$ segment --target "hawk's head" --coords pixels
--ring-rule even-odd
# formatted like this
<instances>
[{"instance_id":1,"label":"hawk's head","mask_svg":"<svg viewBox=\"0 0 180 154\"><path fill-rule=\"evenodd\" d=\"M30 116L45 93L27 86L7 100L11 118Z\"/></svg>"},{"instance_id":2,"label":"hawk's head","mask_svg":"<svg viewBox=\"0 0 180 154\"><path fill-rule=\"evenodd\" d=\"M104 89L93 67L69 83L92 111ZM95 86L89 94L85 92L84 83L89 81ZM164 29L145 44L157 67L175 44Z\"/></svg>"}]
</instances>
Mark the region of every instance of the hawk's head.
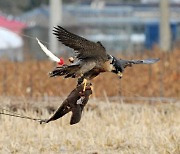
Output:
<instances>
[{"instance_id":1,"label":"hawk's head","mask_svg":"<svg viewBox=\"0 0 180 154\"><path fill-rule=\"evenodd\" d=\"M119 77L120 78L122 78L122 72L124 71L124 67L123 66L120 62L121 61L117 60L114 56L111 56L112 60L111 64L113 65L113 69L112 72L117 74Z\"/></svg>"}]
</instances>

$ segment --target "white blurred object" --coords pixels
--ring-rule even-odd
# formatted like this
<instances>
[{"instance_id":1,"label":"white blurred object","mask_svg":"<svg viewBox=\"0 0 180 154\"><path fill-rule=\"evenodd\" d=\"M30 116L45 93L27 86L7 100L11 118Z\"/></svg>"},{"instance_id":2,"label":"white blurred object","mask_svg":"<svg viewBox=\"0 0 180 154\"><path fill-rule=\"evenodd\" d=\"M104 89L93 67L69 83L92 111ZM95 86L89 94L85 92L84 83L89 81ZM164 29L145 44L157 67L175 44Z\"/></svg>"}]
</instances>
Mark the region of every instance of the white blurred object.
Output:
<instances>
[{"instance_id":1,"label":"white blurred object","mask_svg":"<svg viewBox=\"0 0 180 154\"><path fill-rule=\"evenodd\" d=\"M0 50L11 48L18 48L23 46L23 42L22 38L15 33L9 30L2 27L0 27L0 43L1 41L0 46Z\"/></svg>"},{"instance_id":2,"label":"white blurred object","mask_svg":"<svg viewBox=\"0 0 180 154\"><path fill-rule=\"evenodd\" d=\"M0 28L0 56L1 58L5 58L15 61L22 61L23 59L23 41L21 37L15 33L5 28L1 27Z\"/></svg>"},{"instance_id":3,"label":"white blurred object","mask_svg":"<svg viewBox=\"0 0 180 154\"><path fill-rule=\"evenodd\" d=\"M130 40L131 38L131 42L136 43L144 43L146 38L144 34L132 34Z\"/></svg>"}]
</instances>

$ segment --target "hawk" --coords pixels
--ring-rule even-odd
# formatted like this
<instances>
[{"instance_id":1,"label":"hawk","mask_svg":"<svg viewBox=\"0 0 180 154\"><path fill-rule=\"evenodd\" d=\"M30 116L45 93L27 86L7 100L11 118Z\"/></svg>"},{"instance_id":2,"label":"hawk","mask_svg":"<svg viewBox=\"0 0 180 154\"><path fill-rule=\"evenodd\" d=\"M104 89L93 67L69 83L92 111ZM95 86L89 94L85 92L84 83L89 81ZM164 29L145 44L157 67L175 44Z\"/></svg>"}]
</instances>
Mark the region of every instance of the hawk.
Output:
<instances>
[{"instance_id":1,"label":"hawk","mask_svg":"<svg viewBox=\"0 0 180 154\"><path fill-rule=\"evenodd\" d=\"M128 60L118 59L115 57L107 53L105 48L102 44L101 42L94 42L86 39L70 32L60 26L58 26L53 28L53 33L61 43L70 48L74 49L75 53L75 61L68 65L64 65L56 67L52 72L49 73L50 77L60 76L64 76L66 78L78 78L78 84L82 84L84 82L86 86L86 82L94 78L100 74L100 73L107 72L112 72L116 74L121 78L123 72L126 67L131 66L134 64L152 64L158 61L159 59L134 60ZM42 49L43 49L40 43L39 41L39 43ZM50 56L47 52L45 53Z\"/></svg>"}]
</instances>

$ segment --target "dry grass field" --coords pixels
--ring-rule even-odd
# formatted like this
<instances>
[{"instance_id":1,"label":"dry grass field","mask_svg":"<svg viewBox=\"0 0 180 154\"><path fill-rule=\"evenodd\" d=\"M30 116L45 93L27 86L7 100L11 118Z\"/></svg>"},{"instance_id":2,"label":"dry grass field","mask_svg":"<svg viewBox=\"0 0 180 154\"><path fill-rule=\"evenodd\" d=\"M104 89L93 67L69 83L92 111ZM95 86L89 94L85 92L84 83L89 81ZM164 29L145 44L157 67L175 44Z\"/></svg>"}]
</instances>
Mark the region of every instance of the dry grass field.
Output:
<instances>
[{"instance_id":1,"label":"dry grass field","mask_svg":"<svg viewBox=\"0 0 180 154\"><path fill-rule=\"evenodd\" d=\"M141 55L122 57L126 59L136 59L152 57L157 57L161 58L160 62L153 65L135 66L126 70L123 77L120 81L115 74L110 73L106 73L97 77L92 81L94 87L93 96L86 106L80 123L72 126L69 126L70 114L56 121L46 124L41 125L36 121L27 120L3 115L0 114L0 154L54 154L58 153L69 154L79 153L88 154L174 154L180 154L180 74L180 50L175 50L170 54L161 53L157 50ZM48 73L55 65L49 61L27 61L22 63L5 61L0 60L0 111L8 112L1 109L3 108L27 116L46 119L51 116L62 100L75 86L75 79L49 78ZM177 100L166 103L161 100L142 102L133 99L131 103L126 100L122 101L122 96L141 98L138 96L153 97L166 97ZM115 99L111 98L108 96L119 96Z\"/></svg>"},{"instance_id":2,"label":"dry grass field","mask_svg":"<svg viewBox=\"0 0 180 154\"><path fill-rule=\"evenodd\" d=\"M99 154L151 154L180 154L180 102L170 103L140 104L128 104L121 102L112 102L110 103L91 100L86 107L81 120L78 124L71 126L69 125L70 113L61 119L50 123L41 125L35 121L0 115L0 154L22 154L26 153L33 154L53 154L57 153L70 154L78 153ZM53 113L49 113L47 109L38 107L38 111L26 104L27 103L24 99L24 103L19 101L19 104L23 104L29 108L24 110L18 109L17 112L23 115L39 118L47 118ZM44 106L49 103L45 102L33 102L38 106ZM9 99L1 99L1 104L7 104L7 102L11 103Z\"/></svg>"}]
</instances>

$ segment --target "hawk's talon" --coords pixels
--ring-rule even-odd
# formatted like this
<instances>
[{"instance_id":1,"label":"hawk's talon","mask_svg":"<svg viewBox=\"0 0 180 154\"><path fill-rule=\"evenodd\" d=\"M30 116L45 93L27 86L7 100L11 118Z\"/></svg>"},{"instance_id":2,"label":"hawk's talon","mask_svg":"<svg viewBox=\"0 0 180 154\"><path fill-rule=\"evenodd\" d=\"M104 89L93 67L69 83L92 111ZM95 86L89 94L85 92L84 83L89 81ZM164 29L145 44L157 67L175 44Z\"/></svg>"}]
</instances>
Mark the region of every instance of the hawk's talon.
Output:
<instances>
[{"instance_id":1,"label":"hawk's talon","mask_svg":"<svg viewBox=\"0 0 180 154\"><path fill-rule=\"evenodd\" d=\"M84 79L83 82L84 86L83 87L83 93L86 89L87 81L87 79Z\"/></svg>"},{"instance_id":2,"label":"hawk's talon","mask_svg":"<svg viewBox=\"0 0 180 154\"><path fill-rule=\"evenodd\" d=\"M119 71L118 74L119 78L121 79L123 75L122 72Z\"/></svg>"}]
</instances>

